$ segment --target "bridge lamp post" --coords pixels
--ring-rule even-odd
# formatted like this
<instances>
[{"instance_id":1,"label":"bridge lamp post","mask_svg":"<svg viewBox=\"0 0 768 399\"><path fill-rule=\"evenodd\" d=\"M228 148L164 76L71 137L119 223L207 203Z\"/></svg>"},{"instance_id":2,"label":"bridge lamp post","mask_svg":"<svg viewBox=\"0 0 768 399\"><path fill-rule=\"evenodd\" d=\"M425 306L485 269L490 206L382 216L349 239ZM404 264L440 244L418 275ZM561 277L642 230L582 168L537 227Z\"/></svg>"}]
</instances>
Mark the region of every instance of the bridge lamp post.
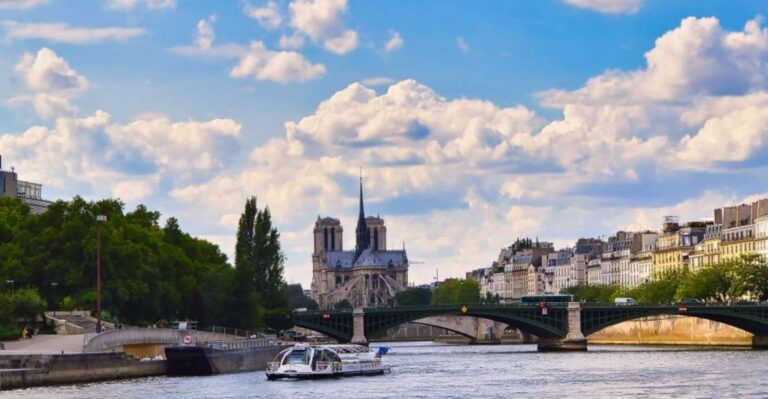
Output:
<instances>
[{"instance_id":1,"label":"bridge lamp post","mask_svg":"<svg viewBox=\"0 0 768 399\"><path fill-rule=\"evenodd\" d=\"M99 334L102 330L102 318L101 295L101 253L100 224L107 221L106 215L96 215L97 227L97 252L96 256L97 280L97 321L96 330Z\"/></svg>"}]
</instances>

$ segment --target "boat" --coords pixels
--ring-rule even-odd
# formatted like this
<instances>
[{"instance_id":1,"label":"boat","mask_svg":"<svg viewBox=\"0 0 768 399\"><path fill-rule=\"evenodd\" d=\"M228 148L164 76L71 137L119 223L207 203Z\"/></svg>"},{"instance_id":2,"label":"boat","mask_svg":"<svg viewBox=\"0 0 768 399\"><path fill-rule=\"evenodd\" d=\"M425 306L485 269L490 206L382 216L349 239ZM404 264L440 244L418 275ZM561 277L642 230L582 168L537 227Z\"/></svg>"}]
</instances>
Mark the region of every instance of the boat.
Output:
<instances>
[{"instance_id":1,"label":"boat","mask_svg":"<svg viewBox=\"0 0 768 399\"><path fill-rule=\"evenodd\" d=\"M359 376L380 375L390 372L390 367L382 364L382 355L387 354L387 347L382 347L376 351L365 346L350 344L320 345L312 345L301 343L281 351L267 366L266 373L267 380L290 379L310 379L333 378L349 376Z\"/></svg>"},{"instance_id":2,"label":"boat","mask_svg":"<svg viewBox=\"0 0 768 399\"><path fill-rule=\"evenodd\" d=\"M284 348L272 340L262 339L234 339L236 340L210 341L202 344L174 345L165 348L167 371L168 375L175 376L195 376L256 371L260 371L264 369L265 364Z\"/></svg>"}]
</instances>

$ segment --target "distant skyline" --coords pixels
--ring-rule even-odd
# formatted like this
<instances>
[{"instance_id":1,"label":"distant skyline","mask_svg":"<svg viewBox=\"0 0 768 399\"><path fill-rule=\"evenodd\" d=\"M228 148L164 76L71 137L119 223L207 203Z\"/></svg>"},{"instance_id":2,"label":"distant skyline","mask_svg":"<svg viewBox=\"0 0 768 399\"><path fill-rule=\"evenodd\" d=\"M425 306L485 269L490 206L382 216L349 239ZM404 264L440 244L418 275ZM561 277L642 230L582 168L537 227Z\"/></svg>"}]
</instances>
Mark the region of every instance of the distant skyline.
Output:
<instances>
[{"instance_id":1,"label":"distant skyline","mask_svg":"<svg viewBox=\"0 0 768 399\"><path fill-rule=\"evenodd\" d=\"M312 226L318 215L339 217L345 229L345 248L353 247L360 167L365 177L366 213L385 218L391 247L405 246L413 262L408 278L415 283L430 282L439 268L441 278L462 276L468 270L489 265L501 249L521 236L553 242L559 247L573 244L578 237L606 236L620 229L659 229L663 215L679 215L682 221L711 217L712 209L768 195L768 33L763 18L768 12L765 1L599 0L369 2L337 0L233 1L161 0L0 0L0 147L4 168L16 167L20 179L43 183L47 199L120 197L130 209L141 203L178 219L185 230L219 244L227 255L233 252L236 223L248 195L272 209L287 257L286 280L308 286L311 279Z\"/></svg>"}]
</instances>

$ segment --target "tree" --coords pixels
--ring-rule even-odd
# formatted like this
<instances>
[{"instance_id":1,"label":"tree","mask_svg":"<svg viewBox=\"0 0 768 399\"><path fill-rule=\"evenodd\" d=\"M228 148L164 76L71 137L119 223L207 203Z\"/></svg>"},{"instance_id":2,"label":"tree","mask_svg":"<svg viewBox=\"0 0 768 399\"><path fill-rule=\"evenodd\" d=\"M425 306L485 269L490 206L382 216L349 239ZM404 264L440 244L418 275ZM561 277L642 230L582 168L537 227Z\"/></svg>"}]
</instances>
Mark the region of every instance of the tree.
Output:
<instances>
[{"instance_id":1,"label":"tree","mask_svg":"<svg viewBox=\"0 0 768 399\"><path fill-rule=\"evenodd\" d=\"M304 295L304 290L301 284L289 284L284 287L283 291L287 301L288 308L294 310L304 308L312 310L319 308L318 303Z\"/></svg>"},{"instance_id":2,"label":"tree","mask_svg":"<svg viewBox=\"0 0 768 399\"><path fill-rule=\"evenodd\" d=\"M393 304L397 304L399 306L410 306L429 305L432 297L432 292L429 288L421 287L415 287L413 288L409 288L396 294L394 298Z\"/></svg>"},{"instance_id":3,"label":"tree","mask_svg":"<svg viewBox=\"0 0 768 399\"><path fill-rule=\"evenodd\" d=\"M449 279L440 284L434 291L431 300L432 304L449 304L472 303L480 303L480 285L476 280L470 279L465 280Z\"/></svg>"},{"instance_id":4,"label":"tree","mask_svg":"<svg viewBox=\"0 0 768 399\"><path fill-rule=\"evenodd\" d=\"M235 251L235 270L236 278L234 312L233 319L240 325L247 328L258 328L263 324L260 316L262 308L269 309L287 306L283 290L284 281L283 277L284 259L279 240L279 234L272 224L271 214L268 208L258 210L256 197L251 197L246 202L238 224L237 239Z\"/></svg>"}]
</instances>

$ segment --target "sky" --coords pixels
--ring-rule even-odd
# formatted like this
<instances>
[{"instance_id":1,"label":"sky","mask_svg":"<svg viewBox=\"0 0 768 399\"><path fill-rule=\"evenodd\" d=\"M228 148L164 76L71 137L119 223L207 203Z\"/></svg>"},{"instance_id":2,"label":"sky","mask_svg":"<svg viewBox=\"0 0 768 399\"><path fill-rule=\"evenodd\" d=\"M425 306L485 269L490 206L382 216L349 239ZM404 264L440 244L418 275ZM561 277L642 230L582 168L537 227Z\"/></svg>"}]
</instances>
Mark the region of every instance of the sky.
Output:
<instances>
[{"instance_id":1,"label":"sky","mask_svg":"<svg viewBox=\"0 0 768 399\"><path fill-rule=\"evenodd\" d=\"M313 224L319 215L339 217L345 229L344 248L354 248L359 170L363 170L367 212L385 218L390 248L406 248L411 261L410 280L416 284L458 275L490 264L517 237L531 237L568 247L579 237L606 237L621 229L658 229L664 215L678 215L683 221L712 217L712 209L768 196L768 31L764 22L768 3L762 0L698 1L665 0L403 1L292 0L0 0L0 154L5 168L15 167L20 179L42 183L46 199L119 197L129 210L140 204L178 218L184 230L218 244L227 255L233 253L236 222L249 195L272 211L286 256L286 281L310 285Z\"/></svg>"}]
</instances>

